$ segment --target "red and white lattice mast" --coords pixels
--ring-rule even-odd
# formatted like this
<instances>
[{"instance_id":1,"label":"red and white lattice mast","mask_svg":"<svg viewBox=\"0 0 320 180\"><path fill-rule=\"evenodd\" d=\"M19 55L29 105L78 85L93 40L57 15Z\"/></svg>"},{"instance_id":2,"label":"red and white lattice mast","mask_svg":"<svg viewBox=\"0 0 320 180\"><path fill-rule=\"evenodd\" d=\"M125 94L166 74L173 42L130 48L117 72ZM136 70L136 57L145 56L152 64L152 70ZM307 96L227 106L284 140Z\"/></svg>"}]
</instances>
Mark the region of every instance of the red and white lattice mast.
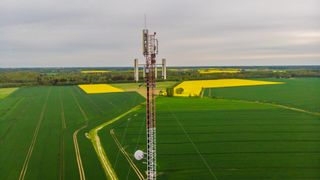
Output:
<instances>
[{"instance_id":1,"label":"red and white lattice mast","mask_svg":"<svg viewBox=\"0 0 320 180\"><path fill-rule=\"evenodd\" d=\"M147 142L147 180L155 180L156 178L156 121L156 110L155 93L156 83L155 79L156 61L156 56L158 53L158 42L155 37L157 33L149 34L147 29L143 29L143 54L146 58L145 71L145 78L147 91L146 98L146 120Z\"/></svg>"}]
</instances>

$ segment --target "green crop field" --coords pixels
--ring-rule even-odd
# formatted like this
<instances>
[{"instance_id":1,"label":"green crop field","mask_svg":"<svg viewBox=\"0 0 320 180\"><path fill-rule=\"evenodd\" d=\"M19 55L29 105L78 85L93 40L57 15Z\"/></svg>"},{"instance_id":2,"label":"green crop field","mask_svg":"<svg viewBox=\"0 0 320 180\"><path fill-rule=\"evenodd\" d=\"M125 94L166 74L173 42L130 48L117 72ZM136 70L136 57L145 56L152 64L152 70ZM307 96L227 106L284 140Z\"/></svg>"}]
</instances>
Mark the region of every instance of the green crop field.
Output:
<instances>
[{"instance_id":1,"label":"green crop field","mask_svg":"<svg viewBox=\"0 0 320 180\"><path fill-rule=\"evenodd\" d=\"M286 105L307 110L316 112L320 112L320 78L298 78L294 79L264 79L262 80L272 81L285 82L285 84L277 85L242 87L222 88L206 89L203 96L209 96L217 98L236 99L255 101L268 102L278 104Z\"/></svg>"},{"instance_id":2,"label":"green crop field","mask_svg":"<svg viewBox=\"0 0 320 180\"><path fill-rule=\"evenodd\" d=\"M79 172L75 149L74 135L77 130L76 138L80 153L83 167L86 179L104 179L105 175L90 140L85 137L85 133L94 127L130 109L145 100L141 96L134 92L91 95L87 95L78 88L73 86L68 87L41 87L21 88L1 101L0 102L0 179L79 179Z\"/></svg>"},{"instance_id":3,"label":"green crop field","mask_svg":"<svg viewBox=\"0 0 320 180\"><path fill-rule=\"evenodd\" d=\"M248 102L230 99L192 98L173 98L159 97L157 101L157 125L158 169L159 179L320 179L320 155L320 116L277 106L258 102ZM111 131L133 160L133 153L138 149L146 151L145 142L144 106L141 109L128 115L104 130L102 135L103 144L120 179L139 179L134 170L118 149L114 138L110 137ZM303 89L302 84L308 85L308 91L312 93L319 92L317 84L309 85L320 80L314 79L298 79L283 85L248 87L246 91L256 98L249 100L266 100L257 97L266 97L282 93L291 95L278 99L278 103L287 103L290 98L306 98L313 102L304 103L303 99L292 100L297 107L311 107L306 109L312 110L312 104L319 104L319 100L311 97L315 94L305 93L294 95ZM263 92L255 91L249 88L257 89L258 88L273 89L272 94L263 96ZM143 162L134 160L134 162L143 174L146 166ZM276 86L290 86L280 88ZM272 100L277 98L268 97Z\"/></svg>"},{"instance_id":4,"label":"green crop field","mask_svg":"<svg viewBox=\"0 0 320 180\"><path fill-rule=\"evenodd\" d=\"M320 130L319 100L320 79L303 78L305 79L264 79L266 80L287 82L286 84L278 85L224 88L205 90L203 98L157 97L157 161L158 179L320 179ZM111 165L119 179L139 179L138 173L145 177L146 164L142 161L137 161L133 158L133 154L138 148L146 152L145 107L142 103L146 100L136 92L129 92L87 95L76 86L26 87L20 88L1 100L0 107L0 179L84 179L106 179L106 175L92 143L92 136L88 134L92 130L128 111L140 104L137 109L101 129L97 133L100 138L102 146ZM120 84L121 88L136 89L136 84ZM160 84L164 87L174 84L174 82Z\"/></svg>"}]
</instances>

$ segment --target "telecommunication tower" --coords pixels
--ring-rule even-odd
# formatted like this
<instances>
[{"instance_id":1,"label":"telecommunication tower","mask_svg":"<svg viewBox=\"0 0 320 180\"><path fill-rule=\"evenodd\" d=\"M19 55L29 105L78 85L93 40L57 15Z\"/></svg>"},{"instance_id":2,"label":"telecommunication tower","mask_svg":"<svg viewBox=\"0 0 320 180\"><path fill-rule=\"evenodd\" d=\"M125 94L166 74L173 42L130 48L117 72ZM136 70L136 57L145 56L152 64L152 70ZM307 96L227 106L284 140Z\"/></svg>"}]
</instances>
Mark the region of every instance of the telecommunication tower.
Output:
<instances>
[{"instance_id":1,"label":"telecommunication tower","mask_svg":"<svg viewBox=\"0 0 320 180\"><path fill-rule=\"evenodd\" d=\"M149 34L148 29L144 28L142 32L143 48L143 54L145 57L145 63L141 64L138 63L138 59L134 59L134 78L137 83L139 80L139 66L143 66L143 77L145 81L146 85L146 124L147 146L147 151L146 155L147 165L147 180L156 180L157 173L156 168L156 104L155 100L156 96L155 92L157 75L157 66L162 66L161 70L162 72L162 79L166 80L166 59L163 58L161 64L156 64L156 57L158 53L158 41L156 38L156 33ZM140 150L137 150L134 155L136 160L140 160L144 159L144 152Z\"/></svg>"},{"instance_id":2,"label":"telecommunication tower","mask_svg":"<svg viewBox=\"0 0 320 180\"><path fill-rule=\"evenodd\" d=\"M156 116L155 91L156 83L155 78L156 60L156 56L158 53L158 41L156 38L156 33L149 34L148 29L143 29L143 54L146 58L145 71L145 78L147 91L146 98L146 120L147 142L147 180L156 180Z\"/></svg>"}]
</instances>

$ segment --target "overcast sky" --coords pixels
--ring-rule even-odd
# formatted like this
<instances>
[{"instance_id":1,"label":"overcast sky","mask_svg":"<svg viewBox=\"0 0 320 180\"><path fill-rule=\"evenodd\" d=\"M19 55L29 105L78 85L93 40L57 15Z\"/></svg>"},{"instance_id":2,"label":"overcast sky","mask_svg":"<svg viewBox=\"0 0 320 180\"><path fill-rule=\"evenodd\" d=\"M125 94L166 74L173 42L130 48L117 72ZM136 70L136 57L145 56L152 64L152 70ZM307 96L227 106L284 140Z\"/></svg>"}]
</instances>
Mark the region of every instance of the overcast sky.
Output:
<instances>
[{"instance_id":1,"label":"overcast sky","mask_svg":"<svg viewBox=\"0 0 320 180\"><path fill-rule=\"evenodd\" d=\"M144 26L144 14L147 14L147 25L150 31L156 31L159 39L159 58L165 57L170 66L241 65L320 65L320 0L162 0L23 0L0 0L0 67L57 67L102 66L132 66L134 57L143 60L141 49L141 31Z\"/></svg>"}]
</instances>

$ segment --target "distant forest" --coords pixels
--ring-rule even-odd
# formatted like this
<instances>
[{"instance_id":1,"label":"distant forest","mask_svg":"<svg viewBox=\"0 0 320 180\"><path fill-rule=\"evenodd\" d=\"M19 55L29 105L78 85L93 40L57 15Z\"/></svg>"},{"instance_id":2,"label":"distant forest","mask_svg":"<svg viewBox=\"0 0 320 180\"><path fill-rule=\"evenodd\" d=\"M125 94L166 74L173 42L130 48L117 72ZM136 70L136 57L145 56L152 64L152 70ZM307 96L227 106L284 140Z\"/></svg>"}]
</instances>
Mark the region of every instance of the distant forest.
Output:
<instances>
[{"instance_id":1,"label":"distant forest","mask_svg":"<svg viewBox=\"0 0 320 180\"><path fill-rule=\"evenodd\" d=\"M133 73L133 68L125 67L119 68L115 67L113 68L4 68L0 69L0 87L30 86L43 85L74 85L79 84L102 83L117 83L134 82ZM283 78L306 77L320 77L320 66L251 66L247 67L241 66L243 67L169 67L167 70L167 80L172 81L192 80L203 79L241 78ZM199 69L239 69L240 73L223 73L203 74L199 72ZM111 72L103 73L82 73L81 70L105 70ZM141 82L143 80L142 75L142 70L141 68L140 78ZM161 76L160 70L157 75ZM161 81L160 77L158 81Z\"/></svg>"}]
</instances>

